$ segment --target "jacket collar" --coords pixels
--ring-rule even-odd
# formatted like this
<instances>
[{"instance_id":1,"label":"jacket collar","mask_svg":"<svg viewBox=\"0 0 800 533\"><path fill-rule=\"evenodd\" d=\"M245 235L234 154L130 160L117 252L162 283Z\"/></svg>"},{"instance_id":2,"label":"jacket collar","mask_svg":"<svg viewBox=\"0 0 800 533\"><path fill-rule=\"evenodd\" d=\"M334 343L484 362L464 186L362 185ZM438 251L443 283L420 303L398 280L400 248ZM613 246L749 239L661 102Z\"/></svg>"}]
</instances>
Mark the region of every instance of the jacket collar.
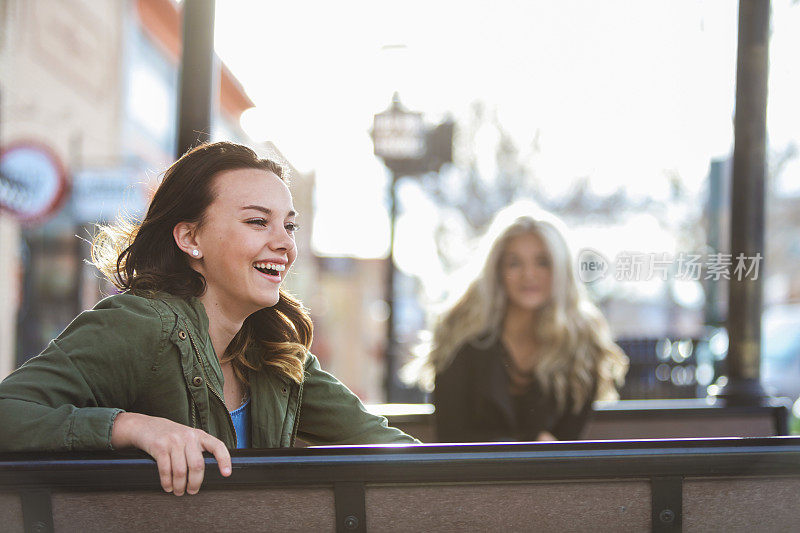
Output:
<instances>
[{"instance_id":1,"label":"jacket collar","mask_svg":"<svg viewBox=\"0 0 800 533\"><path fill-rule=\"evenodd\" d=\"M166 304L177 314L187 320L188 326L192 328L194 334L204 338L208 336L209 324L209 320L204 306L200 300L194 296L187 299L164 292L159 292L154 296Z\"/></svg>"},{"instance_id":2,"label":"jacket collar","mask_svg":"<svg viewBox=\"0 0 800 533\"><path fill-rule=\"evenodd\" d=\"M162 301L184 322L201 353L214 373L218 385L221 391L224 384L224 380L218 357L215 353L209 335L209 320L204 306L198 298L194 297L184 298L160 291L154 297Z\"/></svg>"}]
</instances>

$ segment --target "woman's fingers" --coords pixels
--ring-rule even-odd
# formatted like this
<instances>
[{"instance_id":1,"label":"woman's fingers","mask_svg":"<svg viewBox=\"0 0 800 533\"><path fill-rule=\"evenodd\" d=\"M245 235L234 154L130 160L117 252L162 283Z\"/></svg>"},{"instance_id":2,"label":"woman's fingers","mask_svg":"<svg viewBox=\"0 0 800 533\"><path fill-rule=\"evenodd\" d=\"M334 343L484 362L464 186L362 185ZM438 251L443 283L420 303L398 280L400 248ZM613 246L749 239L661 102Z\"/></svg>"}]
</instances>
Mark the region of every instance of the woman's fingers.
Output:
<instances>
[{"instance_id":1,"label":"woman's fingers","mask_svg":"<svg viewBox=\"0 0 800 533\"><path fill-rule=\"evenodd\" d=\"M232 468L230 452L224 443L220 440L210 435L206 434L206 438L202 442L203 449L213 454L218 464L221 475L226 477L231 475Z\"/></svg>"},{"instance_id":2,"label":"woman's fingers","mask_svg":"<svg viewBox=\"0 0 800 533\"><path fill-rule=\"evenodd\" d=\"M177 470L179 476L183 472L184 477L175 478L176 469L173 464L173 483L177 488L178 480L182 483L180 487L185 487L185 492L192 495L198 493L203 482L205 470L205 463L202 451L210 451L215 457L219 465L221 474L227 477L231 472L231 460L229 451L222 441L200 430L193 430L193 438L189 438L185 445L182 460L185 466L183 470ZM176 489L175 495L183 495L183 490L179 493Z\"/></svg>"},{"instance_id":3,"label":"woman's fingers","mask_svg":"<svg viewBox=\"0 0 800 533\"><path fill-rule=\"evenodd\" d=\"M173 487L171 461L170 453L164 452L153 458L156 460L162 489L166 492L173 492Z\"/></svg>"},{"instance_id":4,"label":"woman's fingers","mask_svg":"<svg viewBox=\"0 0 800 533\"><path fill-rule=\"evenodd\" d=\"M185 444L181 443L181 445L176 445L171 447L170 452L172 471L172 478L173 494L180 496L184 494L186 488L187 478L187 466L186 449Z\"/></svg>"},{"instance_id":5,"label":"woman's fingers","mask_svg":"<svg viewBox=\"0 0 800 533\"><path fill-rule=\"evenodd\" d=\"M193 443L185 447L185 459L188 469L188 475L187 479L186 492L191 495L196 494L199 490L203 480L205 465L201 447Z\"/></svg>"},{"instance_id":6,"label":"woman's fingers","mask_svg":"<svg viewBox=\"0 0 800 533\"><path fill-rule=\"evenodd\" d=\"M184 493L197 494L204 478L205 467L203 452L208 451L214 455L219 465L220 473L224 476L229 476L232 471L230 454L223 441L199 429L194 429L167 419L132 413L126 418L121 413L115 422L115 428L118 446L132 445L145 451L156 460L161 484L164 490L181 497Z\"/></svg>"}]
</instances>

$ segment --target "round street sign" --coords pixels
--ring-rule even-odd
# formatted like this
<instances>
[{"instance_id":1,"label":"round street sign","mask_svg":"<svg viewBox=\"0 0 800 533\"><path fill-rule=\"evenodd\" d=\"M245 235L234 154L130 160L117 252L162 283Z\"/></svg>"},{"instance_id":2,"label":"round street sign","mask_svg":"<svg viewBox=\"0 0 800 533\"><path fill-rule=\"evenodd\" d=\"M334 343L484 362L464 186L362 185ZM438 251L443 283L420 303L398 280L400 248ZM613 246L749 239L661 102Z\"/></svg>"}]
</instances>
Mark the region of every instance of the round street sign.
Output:
<instances>
[{"instance_id":1,"label":"round street sign","mask_svg":"<svg viewBox=\"0 0 800 533\"><path fill-rule=\"evenodd\" d=\"M0 153L0 208L10 212L22 222L32 223L41 221L54 213L63 201L69 185L66 172L61 162L50 148L33 141L20 141L12 144Z\"/></svg>"}]
</instances>

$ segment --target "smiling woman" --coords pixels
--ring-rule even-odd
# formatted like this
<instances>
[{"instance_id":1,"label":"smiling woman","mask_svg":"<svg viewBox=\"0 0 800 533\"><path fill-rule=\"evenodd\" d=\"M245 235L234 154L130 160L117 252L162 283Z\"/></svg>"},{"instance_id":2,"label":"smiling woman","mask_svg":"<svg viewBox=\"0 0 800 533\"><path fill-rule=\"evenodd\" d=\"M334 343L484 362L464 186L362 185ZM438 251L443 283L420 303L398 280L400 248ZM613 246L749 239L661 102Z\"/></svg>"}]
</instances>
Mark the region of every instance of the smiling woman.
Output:
<instances>
[{"instance_id":1,"label":"smiling woman","mask_svg":"<svg viewBox=\"0 0 800 533\"><path fill-rule=\"evenodd\" d=\"M578 440L591 411L593 400L617 399L616 386L621 385L628 365L627 357L612 341L606 321L589 299L578 280L560 220L523 202L500 211L487 235L480 274L470 280L456 301L441 314L433 329L433 347L426 361L427 381L435 381L434 395L437 435L440 441Z\"/></svg>"},{"instance_id":2,"label":"smiling woman","mask_svg":"<svg viewBox=\"0 0 800 533\"><path fill-rule=\"evenodd\" d=\"M224 171L217 176L214 184L215 198L199 222L182 221L175 226L173 233L178 247L185 252L191 251L188 257L190 265L207 281L207 291L200 297L208 311L218 309L225 315L246 317L259 309L275 305L279 299L280 283L297 256L293 233L296 228L294 221L296 215L288 187L274 171L250 168ZM221 343L222 349L228 343Z\"/></svg>"},{"instance_id":3,"label":"smiling woman","mask_svg":"<svg viewBox=\"0 0 800 533\"><path fill-rule=\"evenodd\" d=\"M204 473L203 451L213 452L223 475L231 475L229 448L260 448L292 446L297 435L307 442L329 444L412 443L416 440L387 425L385 419L367 413L358 398L330 374L323 371L310 349L313 326L303 305L280 287L297 254L294 238L296 213L282 168L244 146L224 142L202 145L186 153L168 169L141 224L124 223L100 229L92 250L95 264L122 291L78 316L45 350L0 383L0 450L82 450L136 447L155 458L164 490L178 495L198 492Z\"/></svg>"}]
</instances>

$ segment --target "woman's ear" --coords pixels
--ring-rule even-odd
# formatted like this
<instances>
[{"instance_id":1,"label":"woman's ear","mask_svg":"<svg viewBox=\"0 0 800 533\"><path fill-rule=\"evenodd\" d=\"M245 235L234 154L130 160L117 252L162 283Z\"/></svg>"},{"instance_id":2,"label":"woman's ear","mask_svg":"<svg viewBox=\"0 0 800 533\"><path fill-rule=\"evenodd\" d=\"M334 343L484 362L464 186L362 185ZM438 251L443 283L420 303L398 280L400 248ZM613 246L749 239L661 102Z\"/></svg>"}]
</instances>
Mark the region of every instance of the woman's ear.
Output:
<instances>
[{"instance_id":1,"label":"woman's ear","mask_svg":"<svg viewBox=\"0 0 800 533\"><path fill-rule=\"evenodd\" d=\"M195 237L196 223L180 222L173 229L173 236L178 247L192 258L197 259L202 258L202 252L199 248L197 241Z\"/></svg>"}]
</instances>

